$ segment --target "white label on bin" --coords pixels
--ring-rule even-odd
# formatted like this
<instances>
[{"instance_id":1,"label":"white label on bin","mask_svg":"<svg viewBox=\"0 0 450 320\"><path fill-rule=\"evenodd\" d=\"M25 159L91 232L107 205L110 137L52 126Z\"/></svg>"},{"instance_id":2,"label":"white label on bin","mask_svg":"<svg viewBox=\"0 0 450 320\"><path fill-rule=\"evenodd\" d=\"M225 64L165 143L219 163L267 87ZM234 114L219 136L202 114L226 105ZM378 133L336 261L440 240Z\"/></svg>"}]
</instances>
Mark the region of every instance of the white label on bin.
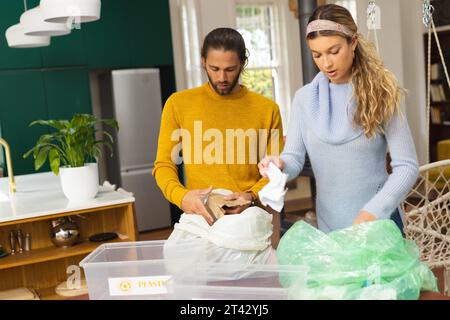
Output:
<instances>
[{"instance_id":1,"label":"white label on bin","mask_svg":"<svg viewBox=\"0 0 450 320\"><path fill-rule=\"evenodd\" d=\"M108 278L109 288L111 296L120 296L139 295L168 294L167 290L166 283L172 276L153 276L151 277L141 277L119 278Z\"/></svg>"}]
</instances>

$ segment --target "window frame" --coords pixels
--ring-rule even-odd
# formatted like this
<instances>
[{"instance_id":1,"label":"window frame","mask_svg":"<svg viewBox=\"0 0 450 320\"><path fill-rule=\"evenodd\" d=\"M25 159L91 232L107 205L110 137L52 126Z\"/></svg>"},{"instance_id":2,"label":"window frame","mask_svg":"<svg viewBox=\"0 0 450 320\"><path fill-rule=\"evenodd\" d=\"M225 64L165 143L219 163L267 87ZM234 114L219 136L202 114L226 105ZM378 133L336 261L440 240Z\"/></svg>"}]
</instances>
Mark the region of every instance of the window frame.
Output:
<instances>
[{"instance_id":1,"label":"window frame","mask_svg":"<svg viewBox=\"0 0 450 320\"><path fill-rule=\"evenodd\" d=\"M255 69L273 69L272 75L277 79L274 83L273 92L274 100L279 107L282 120L284 133L287 133L288 117L290 109L290 104L292 99L291 94L291 86L289 74L289 64L287 50L282 50L282 48L287 48L287 31L284 24L282 10L281 6L286 5L286 1L274 0L236 0L235 3L236 7L239 5L249 6L268 5L272 6L272 11L271 24L272 39L275 39L272 45L275 52L276 64L265 66L260 66L254 67L249 64L246 69L250 70ZM239 29L239 27L236 20L236 28ZM250 54L249 60L251 60L251 52Z\"/></svg>"}]
</instances>

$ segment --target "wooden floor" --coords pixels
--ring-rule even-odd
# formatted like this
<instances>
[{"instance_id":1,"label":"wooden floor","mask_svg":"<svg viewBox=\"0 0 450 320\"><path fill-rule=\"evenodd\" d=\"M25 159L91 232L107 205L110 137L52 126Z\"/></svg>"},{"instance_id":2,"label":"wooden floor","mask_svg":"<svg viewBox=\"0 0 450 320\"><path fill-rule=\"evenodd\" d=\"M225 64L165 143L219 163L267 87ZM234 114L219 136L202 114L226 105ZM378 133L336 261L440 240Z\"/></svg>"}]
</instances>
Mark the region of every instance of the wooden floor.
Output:
<instances>
[{"instance_id":1,"label":"wooden floor","mask_svg":"<svg viewBox=\"0 0 450 320\"><path fill-rule=\"evenodd\" d=\"M139 240L141 241L160 240L166 240L169 236L173 230L173 226L169 228L161 229L145 232L140 233L139 236Z\"/></svg>"}]
</instances>

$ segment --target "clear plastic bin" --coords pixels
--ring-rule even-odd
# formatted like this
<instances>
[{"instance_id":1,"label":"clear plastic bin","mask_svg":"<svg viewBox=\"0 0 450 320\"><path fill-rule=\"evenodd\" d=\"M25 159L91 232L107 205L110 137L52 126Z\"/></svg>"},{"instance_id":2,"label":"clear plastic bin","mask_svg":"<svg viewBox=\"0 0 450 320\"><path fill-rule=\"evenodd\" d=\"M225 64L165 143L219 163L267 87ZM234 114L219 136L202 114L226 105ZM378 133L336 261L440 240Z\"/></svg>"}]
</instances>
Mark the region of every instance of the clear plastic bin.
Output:
<instances>
[{"instance_id":1,"label":"clear plastic bin","mask_svg":"<svg viewBox=\"0 0 450 320\"><path fill-rule=\"evenodd\" d=\"M204 261L205 245L204 240L194 240L187 242L171 242L163 241L150 241L118 243L108 243L100 246L79 263L84 268L90 299L94 300L113 299L173 299L171 293L167 291L166 282L172 279L185 278L181 283L198 284L201 280L189 274L194 269L189 266Z\"/></svg>"},{"instance_id":2,"label":"clear plastic bin","mask_svg":"<svg viewBox=\"0 0 450 320\"><path fill-rule=\"evenodd\" d=\"M168 285L168 289L174 299L193 300L203 300L207 299L218 300L289 300L298 295L293 295L292 292L299 292L294 290L304 290L306 286L308 268L303 266L271 265L241 265L217 263L199 263L194 266L194 272L179 281L169 281ZM194 276L196 281L192 281L191 276Z\"/></svg>"}]
</instances>

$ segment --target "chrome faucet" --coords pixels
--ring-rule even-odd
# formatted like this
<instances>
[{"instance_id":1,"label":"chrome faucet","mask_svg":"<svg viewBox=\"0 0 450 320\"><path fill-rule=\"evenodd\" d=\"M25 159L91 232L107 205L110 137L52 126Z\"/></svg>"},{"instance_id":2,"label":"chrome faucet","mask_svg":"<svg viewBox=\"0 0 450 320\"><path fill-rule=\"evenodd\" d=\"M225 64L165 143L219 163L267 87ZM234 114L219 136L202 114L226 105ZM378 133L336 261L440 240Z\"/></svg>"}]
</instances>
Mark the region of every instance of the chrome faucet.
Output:
<instances>
[{"instance_id":1,"label":"chrome faucet","mask_svg":"<svg viewBox=\"0 0 450 320\"><path fill-rule=\"evenodd\" d=\"M13 169L12 165L11 154L9 145L4 139L0 138L0 145L4 146L5 151L7 168L9 181L9 189L10 193L15 193L16 191L16 185L13 173Z\"/></svg>"}]
</instances>

